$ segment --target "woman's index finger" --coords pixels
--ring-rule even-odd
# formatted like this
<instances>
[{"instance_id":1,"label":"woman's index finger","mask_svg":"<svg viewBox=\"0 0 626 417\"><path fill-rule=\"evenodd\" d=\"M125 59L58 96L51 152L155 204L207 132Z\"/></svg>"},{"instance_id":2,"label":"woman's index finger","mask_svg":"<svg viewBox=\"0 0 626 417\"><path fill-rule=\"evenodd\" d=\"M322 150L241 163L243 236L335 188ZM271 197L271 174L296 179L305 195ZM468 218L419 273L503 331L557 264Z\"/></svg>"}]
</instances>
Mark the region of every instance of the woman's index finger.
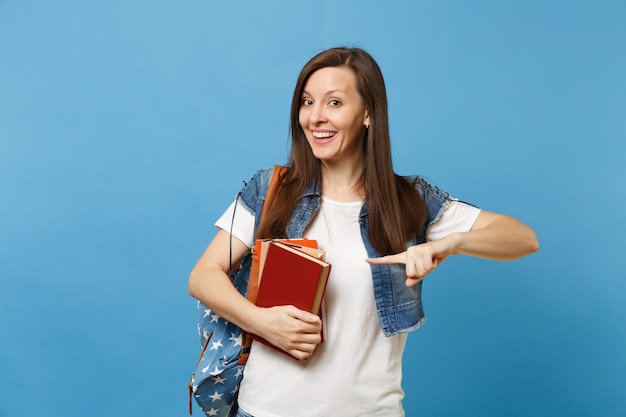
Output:
<instances>
[{"instance_id":1,"label":"woman's index finger","mask_svg":"<svg viewBox=\"0 0 626 417\"><path fill-rule=\"evenodd\" d=\"M402 264L406 264L406 251L401 253L374 258L367 258L366 261L371 264L381 265Z\"/></svg>"}]
</instances>

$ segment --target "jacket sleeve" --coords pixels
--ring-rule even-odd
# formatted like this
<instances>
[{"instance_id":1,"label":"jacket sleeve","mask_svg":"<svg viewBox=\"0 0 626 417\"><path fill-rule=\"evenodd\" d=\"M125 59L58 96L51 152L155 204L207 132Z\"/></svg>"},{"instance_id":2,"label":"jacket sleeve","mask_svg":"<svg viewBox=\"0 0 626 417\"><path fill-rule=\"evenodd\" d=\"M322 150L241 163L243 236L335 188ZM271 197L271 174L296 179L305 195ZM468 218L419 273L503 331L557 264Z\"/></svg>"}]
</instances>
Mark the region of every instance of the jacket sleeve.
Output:
<instances>
[{"instance_id":1,"label":"jacket sleeve","mask_svg":"<svg viewBox=\"0 0 626 417\"><path fill-rule=\"evenodd\" d=\"M265 199L273 171L273 167L262 169L257 171L248 183L244 186L239 195L240 201L243 207L255 216L255 223L254 230L258 229L259 222Z\"/></svg>"},{"instance_id":2,"label":"jacket sleeve","mask_svg":"<svg viewBox=\"0 0 626 417\"><path fill-rule=\"evenodd\" d=\"M426 224L427 226L437 221L450 203L456 200L447 192L437 187L430 184L420 177L415 177L414 180L416 189L423 199L427 209L427 219Z\"/></svg>"}]
</instances>

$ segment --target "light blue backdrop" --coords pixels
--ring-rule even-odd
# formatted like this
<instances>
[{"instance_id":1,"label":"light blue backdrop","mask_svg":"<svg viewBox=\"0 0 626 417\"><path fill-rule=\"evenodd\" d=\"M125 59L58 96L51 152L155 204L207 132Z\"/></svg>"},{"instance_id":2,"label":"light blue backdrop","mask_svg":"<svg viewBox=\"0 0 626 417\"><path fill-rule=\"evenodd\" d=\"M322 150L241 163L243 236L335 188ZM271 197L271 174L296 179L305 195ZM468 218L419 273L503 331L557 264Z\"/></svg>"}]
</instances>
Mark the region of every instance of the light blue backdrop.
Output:
<instances>
[{"instance_id":1,"label":"light blue backdrop","mask_svg":"<svg viewBox=\"0 0 626 417\"><path fill-rule=\"evenodd\" d=\"M542 251L513 264L455 257L424 283L428 324L410 337L405 357L405 406L408 416L626 416L625 236L626 124L626 1L325 1L321 2L192 0L186 1L0 1L0 416L185 416L186 386L199 349L195 326L195 303L186 293L187 274L214 233L212 223L256 169L286 160L290 95L299 69L315 52L337 45L359 45L374 54L387 79L396 170L421 175L455 195L487 209L512 214L537 229Z\"/></svg>"}]
</instances>

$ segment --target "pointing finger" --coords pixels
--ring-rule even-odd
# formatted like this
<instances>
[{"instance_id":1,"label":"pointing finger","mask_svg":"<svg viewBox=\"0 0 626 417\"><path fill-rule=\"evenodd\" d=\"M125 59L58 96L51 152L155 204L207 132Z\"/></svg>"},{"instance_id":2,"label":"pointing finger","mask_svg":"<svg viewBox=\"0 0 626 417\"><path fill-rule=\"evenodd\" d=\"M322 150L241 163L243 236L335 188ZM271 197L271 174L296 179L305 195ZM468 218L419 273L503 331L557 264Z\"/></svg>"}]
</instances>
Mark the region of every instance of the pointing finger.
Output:
<instances>
[{"instance_id":1,"label":"pointing finger","mask_svg":"<svg viewBox=\"0 0 626 417\"><path fill-rule=\"evenodd\" d=\"M406 264L407 260L406 251L404 252L392 255L389 255L377 258L367 258L366 261L371 264L381 265L400 264Z\"/></svg>"}]
</instances>

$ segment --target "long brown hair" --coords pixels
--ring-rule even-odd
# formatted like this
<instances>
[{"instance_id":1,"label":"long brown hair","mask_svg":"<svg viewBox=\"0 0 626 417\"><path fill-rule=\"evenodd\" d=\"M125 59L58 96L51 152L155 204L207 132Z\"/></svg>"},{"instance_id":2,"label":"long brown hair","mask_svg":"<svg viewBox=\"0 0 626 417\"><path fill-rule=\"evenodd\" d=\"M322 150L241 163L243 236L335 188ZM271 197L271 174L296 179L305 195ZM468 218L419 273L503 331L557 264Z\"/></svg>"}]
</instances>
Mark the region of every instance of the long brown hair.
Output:
<instances>
[{"instance_id":1,"label":"long brown hair","mask_svg":"<svg viewBox=\"0 0 626 417\"><path fill-rule=\"evenodd\" d=\"M350 69L355 76L358 91L370 116L370 123L364 142L364 167L361 179L369 209L369 239L376 250L382 255L402 252L408 240L422 231L426 218L425 204L413 185L393 171L388 122L388 113L386 91L383 77L378 65L370 55L362 49L341 47L327 50L316 55L305 65L299 74L293 95L290 120L291 147L287 172L281 177L281 188L257 233L258 238L285 238L286 228L297 199L311 184L319 185L321 181L321 163L313 154L299 122L299 115L304 87L312 73L325 67L344 67Z\"/></svg>"}]
</instances>

